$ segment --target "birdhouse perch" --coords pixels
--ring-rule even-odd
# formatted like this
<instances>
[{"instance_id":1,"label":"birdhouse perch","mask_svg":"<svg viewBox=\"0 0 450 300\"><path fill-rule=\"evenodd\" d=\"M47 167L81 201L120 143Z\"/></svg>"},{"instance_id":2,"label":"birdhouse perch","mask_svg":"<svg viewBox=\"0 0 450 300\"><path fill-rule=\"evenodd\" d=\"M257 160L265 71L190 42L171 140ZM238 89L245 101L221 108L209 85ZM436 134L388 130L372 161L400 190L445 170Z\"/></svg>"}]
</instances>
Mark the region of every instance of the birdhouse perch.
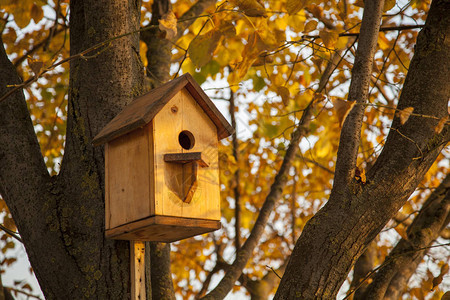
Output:
<instances>
[{"instance_id":1,"label":"birdhouse perch","mask_svg":"<svg viewBox=\"0 0 450 300\"><path fill-rule=\"evenodd\" d=\"M234 130L189 73L171 81L134 100L108 124L103 128L93 141L94 145L105 144L105 234L107 238L146 241L171 242L220 229L220 201L218 155L218 141L232 134Z\"/></svg>"}]
</instances>

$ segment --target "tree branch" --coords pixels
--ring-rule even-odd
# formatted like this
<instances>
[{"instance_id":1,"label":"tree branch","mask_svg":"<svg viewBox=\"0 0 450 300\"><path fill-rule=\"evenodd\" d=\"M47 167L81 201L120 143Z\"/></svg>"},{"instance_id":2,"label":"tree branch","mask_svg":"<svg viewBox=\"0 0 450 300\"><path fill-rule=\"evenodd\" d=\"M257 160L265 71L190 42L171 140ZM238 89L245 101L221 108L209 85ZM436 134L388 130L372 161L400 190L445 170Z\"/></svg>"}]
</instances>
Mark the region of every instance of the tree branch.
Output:
<instances>
[{"instance_id":1,"label":"tree branch","mask_svg":"<svg viewBox=\"0 0 450 300\"><path fill-rule=\"evenodd\" d=\"M384 0L367 3L365 7L354 65L352 71L352 77L349 91L348 100L358 103L366 103L367 101L374 55L377 48L377 41L381 20ZM336 173L333 188L334 192L341 193L354 176L356 165L357 156L361 134L361 129L364 112L364 106L360 105L355 105L351 111L343 124L337 156L335 172Z\"/></svg>"},{"instance_id":2,"label":"tree branch","mask_svg":"<svg viewBox=\"0 0 450 300\"><path fill-rule=\"evenodd\" d=\"M0 103L0 193L4 199L17 223L20 233L25 225L32 221L32 216L25 207L32 207L37 204L50 179L33 126L25 100L24 95L22 91L17 91ZM0 97L9 92L7 86L21 84L20 79L16 72L15 68L9 60L4 49L2 40L0 36L0 75Z\"/></svg>"},{"instance_id":3,"label":"tree branch","mask_svg":"<svg viewBox=\"0 0 450 300\"><path fill-rule=\"evenodd\" d=\"M353 291L354 293L353 300L364 300L364 292L367 290L368 284L366 280L369 273L373 270L377 256L377 245L376 241L372 241L361 256L359 257L354 266L353 271L353 278L351 283L349 292L347 295L348 298Z\"/></svg>"},{"instance_id":4,"label":"tree branch","mask_svg":"<svg viewBox=\"0 0 450 300\"><path fill-rule=\"evenodd\" d=\"M410 277L414 272L417 266L422 260L427 251L425 249L431 245L439 236L441 232L448 224L450 220L449 216L450 208L450 175L448 175L439 186L429 197L425 202L421 210L407 230L408 239L401 239L385 260L385 264L375 275L365 294L361 299L400 299L403 289ZM424 250L413 251L417 249L424 249Z\"/></svg>"},{"instance_id":5,"label":"tree branch","mask_svg":"<svg viewBox=\"0 0 450 300\"><path fill-rule=\"evenodd\" d=\"M41 41L32 45L34 46L23 55L17 58L13 63L14 67L18 67L22 62L26 60L28 56L32 56L32 54L49 43L51 38L66 30L68 28L64 27L54 30L52 30L46 38Z\"/></svg>"},{"instance_id":6,"label":"tree branch","mask_svg":"<svg viewBox=\"0 0 450 300\"><path fill-rule=\"evenodd\" d=\"M157 87L170 79L170 63L172 55L171 53L172 45L171 41L165 38L158 26L160 19L171 10L171 4L169 0L155 0L152 5L152 17L149 26L146 26L150 29L142 32L140 38L147 46L147 50L146 55L148 63L147 68L147 77L149 81L151 89Z\"/></svg>"},{"instance_id":7,"label":"tree branch","mask_svg":"<svg viewBox=\"0 0 450 300\"><path fill-rule=\"evenodd\" d=\"M240 210L241 212L240 193L240 172L238 167L235 172L233 177L234 185L233 190L235 202L235 241L236 255L241 247L240 227L241 225L241 217ZM233 91L230 91L229 110L230 115L231 119L231 125L235 130L232 136L232 150L234 158L237 164L239 160L238 153L237 126L235 116L235 96Z\"/></svg>"},{"instance_id":8,"label":"tree branch","mask_svg":"<svg viewBox=\"0 0 450 300\"><path fill-rule=\"evenodd\" d=\"M418 25L407 25L399 26L387 27L383 27L379 29L379 32L396 31L409 30L420 29L424 27L423 23ZM351 33L344 33L339 33L339 37L356 37L361 35L361 32ZM302 39L308 38L309 39L317 39L321 37L318 35L304 35L303 34Z\"/></svg>"},{"instance_id":9,"label":"tree branch","mask_svg":"<svg viewBox=\"0 0 450 300\"><path fill-rule=\"evenodd\" d=\"M276 270L270 267L266 274L261 279L257 280L253 280L249 278L241 281L243 286L245 287L250 294L252 300L267 300L272 291L275 285L279 282L285 271L289 257L287 257L282 265Z\"/></svg>"}]
</instances>

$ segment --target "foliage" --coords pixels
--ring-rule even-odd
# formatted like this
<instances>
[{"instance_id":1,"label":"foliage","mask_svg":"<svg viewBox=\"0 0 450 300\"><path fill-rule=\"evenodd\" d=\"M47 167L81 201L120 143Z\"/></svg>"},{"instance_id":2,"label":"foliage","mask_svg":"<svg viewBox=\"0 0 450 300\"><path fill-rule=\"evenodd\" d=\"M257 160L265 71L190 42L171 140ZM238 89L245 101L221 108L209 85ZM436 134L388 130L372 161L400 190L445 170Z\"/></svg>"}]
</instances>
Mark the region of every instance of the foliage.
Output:
<instances>
[{"instance_id":1,"label":"foliage","mask_svg":"<svg viewBox=\"0 0 450 300\"><path fill-rule=\"evenodd\" d=\"M174 75L189 72L205 87L212 99L229 101L232 93L235 100L238 138L237 159L233 154L232 143L226 140L220 148L223 230L201 237L189 239L172 245L172 268L176 292L186 299L197 295L210 271L218 272L217 261L232 262L237 250L234 246L235 227L235 187L239 192L241 211L240 236L247 237L283 159L292 132L306 106L314 100L314 119L301 143L301 151L294 163L287 186L271 217L263 238L244 272L246 280L259 280L270 271L266 266L277 268L284 264L305 224L327 200L331 191L341 124L354 103L345 102L361 20L363 2L295 0L280 1L232 0L219 2L201 14L173 45L172 56ZM24 1L0 0L0 28L6 50L24 81L39 75L39 79L24 88L30 112L47 166L53 175L58 173L64 146L67 107L68 63L50 69L54 63L69 57L68 18L68 1L49 2L29 0ZM364 173L375 161L383 145L392 119L397 112L404 124L411 117L428 117L414 114L410 108L397 111L395 107L413 52L419 25L424 24L429 1L416 0L411 2L387 1L372 72L369 102L366 108L358 161L359 176L364 183ZM406 236L407 220L413 219L432 190L437 187L449 169L447 149L442 153L400 213L406 217L402 221L392 220L378 238L377 266L381 263L399 238ZM439 298L450 285L444 277L448 270L445 252L432 251L424 261L422 274L418 273L405 291L410 299ZM160 20L159 27L169 40L177 35L176 21L183 22L182 16L195 2L190 0L177 0L172 3L172 11ZM143 1L141 22L144 30L151 16L151 1ZM317 92L319 83L327 66L334 70L323 91ZM2 251L13 246L14 241L2 232ZM3 201L4 226L14 229ZM243 279L234 289L252 293ZM145 43L141 41L141 59L146 64ZM449 119L441 119L436 131L441 130ZM14 262L10 258L1 263L5 267Z\"/></svg>"}]
</instances>

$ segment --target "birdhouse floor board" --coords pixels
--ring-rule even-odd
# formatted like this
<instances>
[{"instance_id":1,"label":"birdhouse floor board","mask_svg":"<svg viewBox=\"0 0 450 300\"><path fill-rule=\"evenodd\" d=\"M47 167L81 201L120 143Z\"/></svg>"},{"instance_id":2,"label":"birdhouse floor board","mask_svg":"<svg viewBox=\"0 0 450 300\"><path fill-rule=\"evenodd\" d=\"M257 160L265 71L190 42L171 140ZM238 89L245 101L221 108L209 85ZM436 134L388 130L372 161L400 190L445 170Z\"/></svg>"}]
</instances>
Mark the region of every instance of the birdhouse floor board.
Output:
<instances>
[{"instance_id":1,"label":"birdhouse floor board","mask_svg":"<svg viewBox=\"0 0 450 300\"><path fill-rule=\"evenodd\" d=\"M123 240L156 241L154 242L172 242L220 229L221 225L220 221L166 216L153 216L148 218L116 227L112 229L106 230L105 235L107 238Z\"/></svg>"}]
</instances>

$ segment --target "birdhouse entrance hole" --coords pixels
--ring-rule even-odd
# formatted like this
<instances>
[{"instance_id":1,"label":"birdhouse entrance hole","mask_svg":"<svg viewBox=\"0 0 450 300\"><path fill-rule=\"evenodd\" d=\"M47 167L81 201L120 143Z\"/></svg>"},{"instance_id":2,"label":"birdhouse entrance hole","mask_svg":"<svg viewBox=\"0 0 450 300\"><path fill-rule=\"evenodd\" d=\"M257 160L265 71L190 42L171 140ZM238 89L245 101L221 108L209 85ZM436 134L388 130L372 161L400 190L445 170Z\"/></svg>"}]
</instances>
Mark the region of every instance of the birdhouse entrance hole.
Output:
<instances>
[{"instance_id":1,"label":"birdhouse entrance hole","mask_svg":"<svg viewBox=\"0 0 450 300\"><path fill-rule=\"evenodd\" d=\"M187 150L189 150L193 148L195 144L195 140L193 134L190 132L186 130L185 130L181 132L178 137L179 145L180 143L181 147Z\"/></svg>"}]
</instances>

